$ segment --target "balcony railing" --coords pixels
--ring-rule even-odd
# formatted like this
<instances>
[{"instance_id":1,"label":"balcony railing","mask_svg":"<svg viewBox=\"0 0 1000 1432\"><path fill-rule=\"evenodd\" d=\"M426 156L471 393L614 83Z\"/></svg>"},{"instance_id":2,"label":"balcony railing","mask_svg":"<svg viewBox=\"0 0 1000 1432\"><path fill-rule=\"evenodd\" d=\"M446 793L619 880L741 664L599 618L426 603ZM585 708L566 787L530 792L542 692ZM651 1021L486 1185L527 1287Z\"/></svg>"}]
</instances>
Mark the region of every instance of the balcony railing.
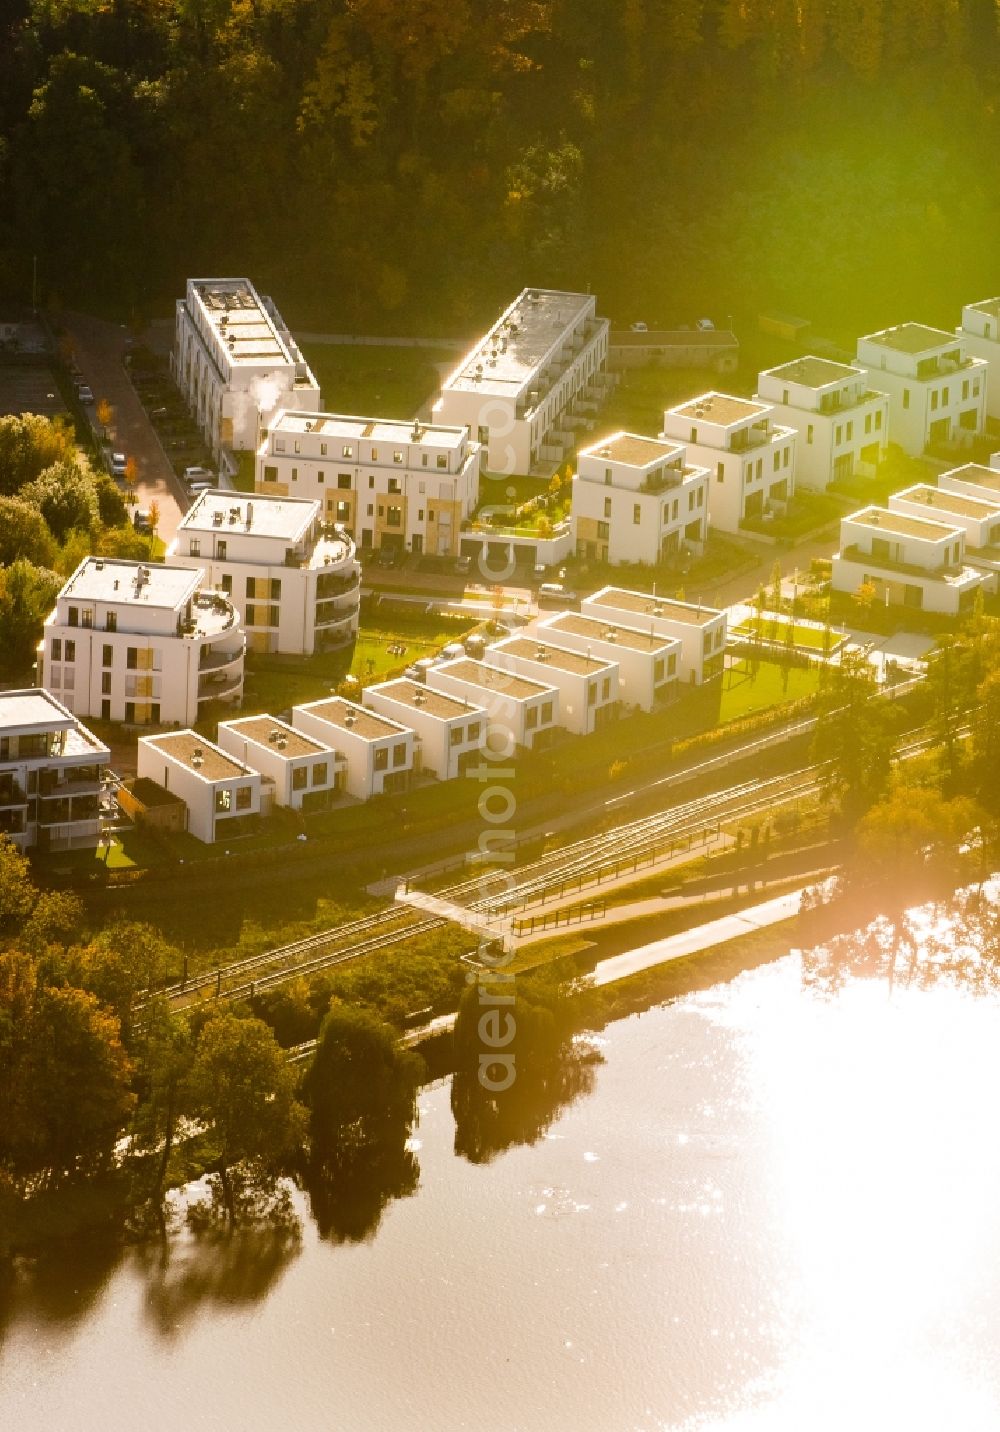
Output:
<instances>
[{"instance_id":1,"label":"balcony railing","mask_svg":"<svg viewBox=\"0 0 1000 1432\"><path fill-rule=\"evenodd\" d=\"M965 569L962 565L939 564L932 567L926 567L896 559L889 556L875 555L856 544L850 544L839 553L843 560L896 573L927 579L949 581L960 577Z\"/></svg>"},{"instance_id":2,"label":"balcony railing","mask_svg":"<svg viewBox=\"0 0 1000 1432\"><path fill-rule=\"evenodd\" d=\"M219 700L224 701L240 695L243 689L243 677L242 672L237 679L227 682L224 678L220 680L213 677L199 681L198 703L213 700Z\"/></svg>"}]
</instances>

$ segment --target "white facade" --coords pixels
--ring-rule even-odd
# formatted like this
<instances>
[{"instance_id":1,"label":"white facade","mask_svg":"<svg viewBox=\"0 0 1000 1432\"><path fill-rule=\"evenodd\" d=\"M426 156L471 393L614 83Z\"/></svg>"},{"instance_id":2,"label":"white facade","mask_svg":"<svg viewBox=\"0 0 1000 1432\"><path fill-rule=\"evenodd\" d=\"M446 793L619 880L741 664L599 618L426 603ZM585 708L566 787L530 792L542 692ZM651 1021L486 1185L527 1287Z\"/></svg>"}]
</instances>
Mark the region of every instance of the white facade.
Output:
<instances>
[{"instance_id":1,"label":"white facade","mask_svg":"<svg viewBox=\"0 0 1000 1432\"><path fill-rule=\"evenodd\" d=\"M102 777L110 762L110 752L72 713L46 690L34 688L0 693L0 835L8 837L19 849L64 850L96 847L100 833L100 797Z\"/></svg>"},{"instance_id":2,"label":"white facade","mask_svg":"<svg viewBox=\"0 0 1000 1432\"><path fill-rule=\"evenodd\" d=\"M266 791L277 805L308 813L327 809L343 785L345 761L335 749L271 716L259 715L219 723L217 738L219 747L262 775Z\"/></svg>"},{"instance_id":3,"label":"white facade","mask_svg":"<svg viewBox=\"0 0 1000 1432\"><path fill-rule=\"evenodd\" d=\"M620 432L580 452L572 487L572 528L576 556L617 564L625 562L655 565L686 549L700 554L707 533L709 476L704 468L687 466L682 445Z\"/></svg>"},{"instance_id":4,"label":"white facade","mask_svg":"<svg viewBox=\"0 0 1000 1432\"><path fill-rule=\"evenodd\" d=\"M840 553L834 556L832 566L832 589L855 594L863 584L873 587L879 599L889 604L949 614L970 608L976 591L987 579L965 563L965 531L954 525L872 506L842 520Z\"/></svg>"},{"instance_id":5,"label":"white facade","mask_svg":"<svg viewBox=\"0 0 1000 1432\"><path fill-rule=\"evenodd\" d=\"M680 643L677 639L656 634L610 620L566 611L538 622L533 633L538 640L557 644L569 649L614 662L618 666L620 700L624 704L650 713L676 698L678 692Z\"/></svg>"},{"instance_id":6,"label":"white facade","mask_svg":"<svg viewBox=\"0 0 1000 1432\"><path fill-rule=\"evenodd\" d=\"M966 552L1000 544L1000 495L992 501L951 490L922 483L890 495L887 506L892 511L939 521L964 529L966 538Z\"/></svg>"},{"instance_id":7,"label":"white facade","mask_svg":"<svg viewBox=\"0 0 1000 1432\"><path fill-rule=\"evenodd\" d=\"M1000 421L1000 296L963 306L961 325L956 331L967 352L974 357L984 360L987 364L985 415Z\"/></svg>"},{"instance_id":8,"label":"white facade","mask_svg":"<svg viewBox=\"0 0 1000 1432\"><path fill-rule=\"evenodd\" d=\"M486 737L488 723L485 709L466 700L406 679L399 679L365 688L362 698L365 707L412 729L418 738L415 766L417 770L429 772L441 780L449 780L461 775L471 760L478 760Z\"/></svg>"},{"instance_id":9,"label":"white facade","mask_svg":"<svg viewBox=\"0 0 1000 1432\"><path fill-rule=\"evenodd\" d=\"M856 367L866 372L875 388L888 394L891 402L890 421L891 439L911 455L920 455L932 443L970 442L984 427L987 365L983 359L967 356L965 339L935 328L910 322L858 339Z\"/></svg>"},{"instance_id":10,"label":"white facade","mask_svg":"<svg viewBox=\"0 0 1000 1432\"><path fill-rule=\"evenodd\" d=\"M680 643L679 664L679 679L690 684L700 684L723 674L728 621L724 611L649 594L608 586L584 598L581 603L581 614L606 622L618 622L667 638L674 638Z\"/></svg>"},{"instance_id":11,"label":"white facade","mask_svg":"<svg viewBox=\"0 0 1000 1432\"><path fill-rule=\"evenodd\" d=\"M184 802L186 809L186 827L189 833L207 844L248 833L260 814L262 784L260 775L193 730L187 729L140 738L137 744L137 776L152 781Z\"/></svg>"},{"instance_id":12,"label":"white facade","mask_svg":"<svg viewBox=\"0 0 1000 1432\"><path fill-rule=\"evenodd\" d=\"M202 569L183 569L89 556L85 558L58 594L55 608L45 622L37 660L38 678L75 714L138 724L192 724L211 701L239 704L242 699L245 639L238 611L224 593L204 590Z\"/></svg>"},{"instance_id":13,"label":"white facade","mask_svg":"<svg viewBox=\"0 0 1000 1432\"><path fill-rule=\"evenodd\" d=\"M249 650L264 653L312 654L352 643L357 636L360 600L360 569L351 537L323 524L319 502L292 498L249 496L235 491L203 492L182 519L164 560L167 566L199 567L205 571L208 585L226 593L240 613Z\"/></svg>"},{"instance_id":14,"label":"white facade","mask_svg":"<svg viewBox=\"0 0 1000 1432\"><path fill-rule=\"evenodd\" d=\"M566 730L576 734L588 734L616 717L619 704L619 677L617 663L525 636L511 636L487 648L486 659L489 663L527 678L554 686L559 690L559 723Z\"/></svg>"},{"instance_id":15,"label":"white facade","mask_svg":"<svg viewBox=\"0 0 1000 1432\"><path fill-rule=\"evenodd\" d=\"M530 749L545 743L558 727L559 697L558 688L470 658L461 658L429 668L427 674L427 687L484 707L488 722L487 743L492 753L505 752L509 745Z\"/></svg>"},{"instance_id":16,"label":"white facade","mask_svg":"<svg viewBox=\"0 0 1000 1432\"><path fill-rule=\"evenodd\" d=\"M225 447L232 450L255 450L260 428L278 408L311 410L321 406L321 393L316 380L270 298L260 296L247 278L188 279L186 297L176 303L175 343L171 358L173 376L216 459Z\"/></svg>"},{"instance_id":17,"label":"white facade","mask_svg":"<svg viewBox=\"0 0 1000 1432\"><path fill-rule=\"evenodd\" d=\"M443 383L433 411L436 422L465 425L484 447L483 467L498 474L530 473L538 465L552 466L563 462L573 449L576 431L595 413L607 390L608 321L597 317L592 295L544 289L525 289Z\"/></svg>"},{"instance_id":18,"label":"white facade","mask_svg":"<svg viewBox=\"0 0 1000 1432\"><path fill-rule=\"evenodd\" d=\"M348 794L363 801L382 794L397 793L408 789L415 766L415 731L372 710L341 698L336 697L292 707L292 725L295 730L311 736L337 750L344 763L344 786Z\"/></svg>"},{"instance_id":19,"label":"white facade","mask_svg":"<svg viewBox=\"0 0 1000 1432\"><path fill-rule=\"evenodd\" d=\"M986 502L1000 501L1000 465L992 461L989 467L974 463L964 464L941 474L937 481L940 489L958 493L963 493Z\"/></svg>"},{"instance_id":20,"label":"white facade","mask_svg":"<svg viewBox=\"0 0 1000 1432\"><path fill-rule=\"evenodd\" d=\"M306 498L320 502L323 519L350 532L359 548L395 547L400 550L450 556L458 555L462 522L471 516L478 502L481 451L464 426L447 426L311 412L279 412L264 434L256 460L256 485L258 493Z\"/></svg>"},{"instance_id":21,"label":"white facade","mask_svg":"<svg viewBox=\"0 0 1000 1432\"><path fill-rule=\"evenodd\" d=\"M886 394L870 390L868 374L848 365L809 355L759 373L757 399L772 405L777 420L799 432L796 455L796 485L822 491L833 482L857 474L871 478L884 457L889 435L889 400Z\"/></svg>"},{"instance_id":22,"label":"white facade","mask_svg":"<svg viewBox=\"0 0 1000 1432\"><path fill-rule=\"evenodd\" d=\"M769 513L779 513L795 491L796 433L792 428L775 422L773 405L711 391L665 411L661 438L684 444L690 462L709 471L708 503L710 524L718 531L738 532L747 518L766 519Z\"/></svg>"}]
</instances>

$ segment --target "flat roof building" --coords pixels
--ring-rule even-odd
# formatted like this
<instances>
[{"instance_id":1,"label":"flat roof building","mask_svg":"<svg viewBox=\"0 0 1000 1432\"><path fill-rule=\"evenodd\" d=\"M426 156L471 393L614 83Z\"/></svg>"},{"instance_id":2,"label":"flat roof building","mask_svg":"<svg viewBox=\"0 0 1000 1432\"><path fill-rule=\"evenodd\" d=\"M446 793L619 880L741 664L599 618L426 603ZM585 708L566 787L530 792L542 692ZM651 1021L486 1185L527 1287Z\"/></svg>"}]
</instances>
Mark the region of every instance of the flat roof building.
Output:
<instances>
[{"instance_id":1,"label":"flat roof building","mask_svg":"<svg viewBox=\"0 0 1000 1432\"><path fill-rule=\"evenodd\" d=\"M101 832L100 801L102 782L110 763L110 751L66 707L43 688L34 688L0 692L0 835L6 835L20 850L62 850L96 848Z\"/></svg>"},{"instance_id":2,"label":"flat roof building","mask_svg":"<svg viewBox=\"0 0 1000 1432\"><path fill-rule=\"evenodd\" d=\"M201 568L206 573L206 584L225 593L240 613L249 649L258 653L311 654L352 644L357 635L360 603L360 567L350 535L324 522L319 501L217 490L200 494L183 518L164 559L167 566Z\"/></svg>"},{"instance_id":3,"label":"flat roof building","mask_svg":"<svg viewBox=\"0 0 1000 1432\"><path fill-rule=\"evenodd\" d=\"M1000 419L1000 296L968 304L963 307L961 325L955 330L969 354L985 361L987 365L985 415L995 420Z\"/></svg>"},{"instance_id":4,"label":"flat roof building","mask_svg":"<svg viewBox=\"0 0 1000 1432\"><path fill-rule=\"evenodd\" d=\"M581 613L603 621L618 621L680 642L679 673L681 681L698 684L723 674L728 621L723 610L608 585L581 601Z\"/></svg>"},{"instance_id":5,"label":"flat roof building","mask_svg":"<svg viewBox=\"0 0 1000 1432\"><path fill-rule=\"evenodd\" d=\"M873 477L884 457L889 436L889 397L873 390L867 373L849 365L809 355L761 372L758 377L758 398L771 404L778 420L797 431L796 483L821 492L833 483L856 476Z\"/></svg>"},{"instance_id":6,"label":"flat roof building","mask_svg":"<svg viewBox=\"0 0 1000 1432\"><path fill-rule=\"evenodd\" d=\"M174 378L217 461L225 450L253 450L258 444L258 430L278 408L315 408L321 406L320 387L270 297L260 296L248 278L189 278L184 299L177 301L174 348L170 359Z\"/></svg>"},{"instance_id":7,"label":"flat roof building","mask_svg":"<svg viewBox=\"0 0 1000 1432\"><path fill-rule=\"evenodd\" d=\"M409 788L415 765L415 734L413 730L373 710L340 697L332 697L292 707L292 727L335 749L344 760L344 787L348 795L363 801L378 795L401 792Z\"/></svg>"},{"instance_id":8,"label":"flat roof building","mask_svg":"<svg viewBox=\"0 0 1000 1432\"><path fill-rule=\"evenodd\" d=\"M540 640L554 642L570 649L614 661L619 670L619 695L623 705L650 712L675 699L678 691L680 644L678 639L624 624L607 617L603 619L589 614L565 612L540 621L535 627L534 634Z\"/></svg>"},{"instance_id":9,"label":"flat roof building","mask_svg":"<svg viewBox=\"0 0 1000 1432\"><path fill-rule=\"evenodd\" d=\"M411 728L419 738L414 765L417 771L428 771L440 780L450 780L462 774L469 764L479 760L487 732L487 714L484 708L462 697L451 695L422 683L402 678L366 687L361 698L365 707Z\"/></svg>"},{"instance_id":10,"label":"flat roof building","mask_svg":"<svg viewBox=\"0 0 1000 1432\"><path fill-rule=\"evenodd\" d=\"M83 559L57 596L55 608L45 620L37 661L38 680L53 690L73 713L133 724L192 724L213 700L237 705L242 699L245 643L240 615L227 595L204 588L204 570L89 556Z\"/></svg>"},{"instance_id":11,"label":"flat roof building","mask_svg":"<svg viewBox=\"0 0 1000 1432\"><path fill-rule=\"evenodd\" d=\"M921 455L929 445L968 445L984 427L987 364L982 358L968 356L965 338L918 323L908 322L858 339L855 366L868 374L873 387L889 395L891 439L913 455Z\"/></svg>"},{"instance_id":12,"label":"flat roof building","mask_svg":"<svg viewBox=\"0 0 1000 1432\"><path fill-rule=\"evenodd\" d=\"M193 730L187 729L139 738L137 745L137 773L139 778L150 780L184 802L187 811L186 830L196 838L208 844L250 833L261 814L261 775Z\"/></svg>"},{"instance_id":13,"label":"flat roof building","mask_svg":"<svg viewBox=\"0 0 1000 1432\"><path fill-rule=\"evenodd\" d=\"M543 640L521 635L506 638L488 648L485 659L488 663L522 676L554 686L559 690L559 724L574 734L588 734L616 717L619 705L619 672L618 663Z\"/></svg>"},{"instance_id":14,"label":"flat roof building","mask_svg":"<svg viewBox=\"0 0 1000 1432\"><path fill-rule=\"evenodd\" d=\"M488 725L486 741L491 751L504 750L508 744L531 749L549 741L558 725L559 689L553 685L518 675L514 672L466 657L432 666L427 673L427 685L430 689L468 700L484 708Z\"/></svg>"},{"instance_id":15,"label":"flat roof building","mask_svg":"<svg viewBox=\"0 0 1000 1432\"><path fill-rule=\"evenodd\" d=\"M882 507L868 507L842 520L840 552L832 558L832 589L856 594L863 585L874 589L877 598L891 605L951 614L970 608L976 591L988 580L965 562L966 531L950 522L938 521Z\"/></svg>"},{"instance_id":16,"label":"flat roof building","mask_svg":"<svg viewBox=\"0 0 1000 1432\"><path fill-rule=\"evenodd\" d=\"M612 563L639 563L655 565L686 551L700 555L707 534L709 478L706 468L687 465L683 445L621 431L579 452L572 490L572 522L576 556Z\"/></svg>"},{"instance_id":17,"label":"flat roof building","mask_svg":"<svg viewBox=\"0 0 1000 1432\"><path fill-rule=\"evenodd\" d=\"M433 410L436 421L464 424L484 447L483 465L492 472L506 474L551 471L572 453L576 434L596 412L611 383L607 373L608 322L597 317L593 295L535 288L523 290L482 338L478 340L444 382Z\"/></svg>"},{"instance_id":18,"label":"flat roof building","mask_svg":"<svg viewBox=\"0 0 1000 1432\"><path fill-rule=\"evenodd\" d=\"M465 427L314 412L278 412L262 437L256 461L256 486L258 493L318 500L324 519L350 533L358 546L450 556L459 554L461 524L475 511L479 498L481 448Z\"/></svg>"}]
</instances>

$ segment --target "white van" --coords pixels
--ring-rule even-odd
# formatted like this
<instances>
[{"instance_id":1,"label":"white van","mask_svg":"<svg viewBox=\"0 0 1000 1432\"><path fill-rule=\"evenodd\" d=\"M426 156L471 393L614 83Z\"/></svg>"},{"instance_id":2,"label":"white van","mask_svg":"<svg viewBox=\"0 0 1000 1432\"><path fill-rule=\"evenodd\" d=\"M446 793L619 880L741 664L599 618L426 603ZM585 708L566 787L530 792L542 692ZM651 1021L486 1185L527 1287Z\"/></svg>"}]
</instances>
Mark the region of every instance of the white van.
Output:
<instances>
[{"instance_id":1,"label":"white van","mask_svg":"<svg viewBox=\"0 0 1000 1432\"><path fill-rule=\"evenodd\" d=\"M542 583L538 590L538 606L550 608L554 607L563 609L576 608L579 604L579 598L575 592L557 583Z\"/></svg>"}]
</instances>

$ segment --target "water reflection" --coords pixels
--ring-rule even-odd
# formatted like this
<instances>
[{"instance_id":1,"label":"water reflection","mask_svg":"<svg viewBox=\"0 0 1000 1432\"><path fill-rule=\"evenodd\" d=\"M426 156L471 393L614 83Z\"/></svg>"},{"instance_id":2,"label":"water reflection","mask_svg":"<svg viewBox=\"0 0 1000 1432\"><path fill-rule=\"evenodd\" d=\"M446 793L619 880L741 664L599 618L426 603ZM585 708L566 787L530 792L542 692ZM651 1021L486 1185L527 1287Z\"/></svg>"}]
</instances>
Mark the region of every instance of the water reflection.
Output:
<instances>
[{"instance_id":1,"label":"water reflection","mask_svg":"<svg viewBox=\"0 0 1000 1432\"><path fill-rule=\"evenodd\" d=\"M17 1321L53 1329L70 1329L92 1313L123 1256L119 1241L91 1236L51 1244L38 1258L17 1260L14 1264L0 1264L0 1344Z\"/></svg>"},{"instance_id":2,"label":"water reflection","mask_svg":"<svg viewBox=\"0 0 1000 1432\"><path fill-rule=\"evenodd\" d=\"M395 1200L411 1196L418 1187L420 1169L415 1153L407 1146L409 1128L402 1128L392 1137L363 1140L357 1147L341 1149L310 1161L303 1180L309 1199L310 1210L321 1238L334 1243L368 1242L377 1232L386 1209Z\"/></svg>"}]
</instances>

